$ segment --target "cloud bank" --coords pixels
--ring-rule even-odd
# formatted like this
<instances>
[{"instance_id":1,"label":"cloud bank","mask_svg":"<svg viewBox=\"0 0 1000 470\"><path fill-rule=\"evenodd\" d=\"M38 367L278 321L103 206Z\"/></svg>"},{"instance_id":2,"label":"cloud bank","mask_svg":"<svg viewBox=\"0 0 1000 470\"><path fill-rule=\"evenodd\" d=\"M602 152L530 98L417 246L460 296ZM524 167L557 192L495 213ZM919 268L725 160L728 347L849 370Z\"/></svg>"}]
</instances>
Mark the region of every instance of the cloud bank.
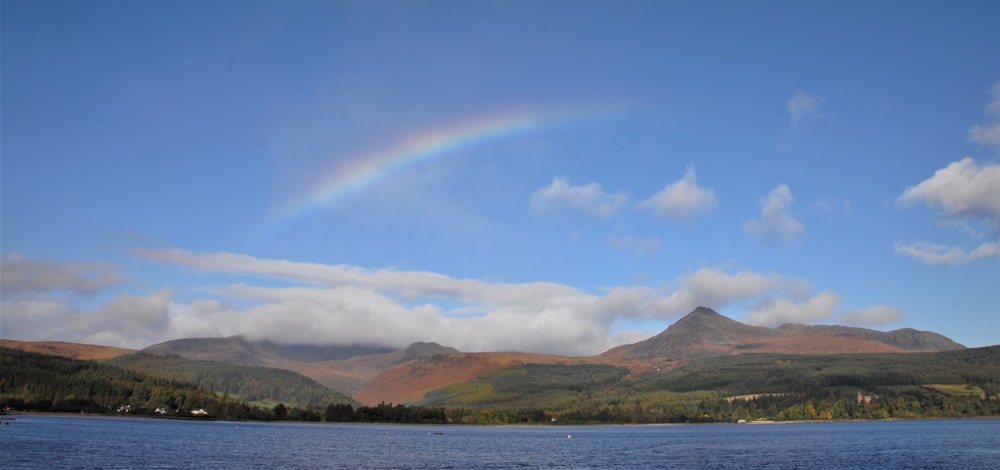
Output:
<instances>
[{"instance_id":1,"label":"cloud bank","mask_svg":"<svg viewBox=\"0 0 1000 470\"><path fill-rule=\"evenodd\" d=\"M175 338L244 335L253 338L296 344L373 344L402 347L415 341L434 341L468 351L516 350L574 355L593 355L618 345L651 336L657 331L621 331L615 323L631 320L662 320L666 323L702 305L748 312L747 320L762 325L777 321L812 322L852 317L861 324L879 324L898 317L861 312L837 313L834 293L826 290L813 298L808 281L775 273L734 272L708 267L677 277L674 287L627 286L607 287L592 293L571 286L545 282L508 283L456 278L433 272L372 269L261 258L232 253L198 253L175 249L135 251L134 255L156 264L190 269L208 278L229 280L223 284L209 283L180 296L165 288L143 294L125 293L92 307L60 294L58 290L40 291L31 286L6 293L2 300L2 336L10 339L39 340L55 339L138 348ZM15 276L31 262L8 267Z\"/></svg>"}]
</instances>

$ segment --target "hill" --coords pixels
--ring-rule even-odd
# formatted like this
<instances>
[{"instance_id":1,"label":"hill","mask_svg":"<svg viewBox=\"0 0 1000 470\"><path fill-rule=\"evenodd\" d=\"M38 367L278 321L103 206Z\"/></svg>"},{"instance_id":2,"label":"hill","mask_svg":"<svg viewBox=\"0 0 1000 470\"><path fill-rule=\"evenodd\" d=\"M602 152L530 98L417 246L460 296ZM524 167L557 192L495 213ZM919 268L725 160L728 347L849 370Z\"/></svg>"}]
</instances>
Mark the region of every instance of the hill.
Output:
<instances>
[{"instance_id":1,"label":"hill","mask_svg":"<svg viewBox=\"0 0 1000 470\"><path fill-rule=\"evenodd\" d=\"M354 403L349 397L319 384L313 380L289 370L265 367L245 366L218 362L189 359L174 355L153 355L145 353L139 353L120 356L104 362L123 369L142 373L154 377L192 384L226 394L235 399L247 402L282 403L292 406L321 408L333 403Z\"/></svg>"},{"instance_id":2,"label":"hill","mask_svg":"<svg viewBox=\"0 0 1000 470\"><path fill-rule=\"evenodd\" d=\"M346 394L354 394L367 382L394 366L426 355L456 353L456 349L432 343L417 342L401 350L359 345L339 346L285 345L263 341L253 341L240 336L222 338L181 339L157 344L146 348L141 351L152 354L172 354L191 359L214 361L240 365L270 367L290 370L310 378L322 385Z\"/></svg>"},{"instance_id":3,"label":"hill","mask_svg":"<svg viewBox=\"0 0 1000 470\"><path fill-rule=\"evenodd\" d=\"M269 411L221 397L209 389L188 384L150 376L90 360L81 360L0 347L0 405L18 410L134 414L159 414L175 416L239 419L269 419L272 415Z\"/></svg>"},{"instance_id":4,"label":"hill","mask_svg":"<svg viewBox=\"0 0 1000 470\"><path fill-rule=\"evenodd\" d=\"M0 347L72 359L95 360L153 377L208 388L242 401L274 404L280 402L295 406L323 407L331 403L353 403L352 399L344 394L317 383L313 380L291 370L268 367L259 367L183 358L175 355L153 355L128 349L86 344L61 342L27 342L7 340L0 340ZM185 344L185 339L176 343Z\"/></svg>"},{"instance_id":5,"label":"hill","mask_svg":"<svg viewBox=\"0 0 1000 470\"><path fill-rule=\"evenodd\" d=\"M961 349L965 347L937 333L906 329L884 332L869 329L838 326L785 324L777 328L770 328L747 325L728 318L708 308L699 307L657 335L637 343L616 347L598 356L609 359L625 360L629 359L677 361L705 357L757 353L831 354L858 353L922 352Z\"/></svg>"}]
</instances>

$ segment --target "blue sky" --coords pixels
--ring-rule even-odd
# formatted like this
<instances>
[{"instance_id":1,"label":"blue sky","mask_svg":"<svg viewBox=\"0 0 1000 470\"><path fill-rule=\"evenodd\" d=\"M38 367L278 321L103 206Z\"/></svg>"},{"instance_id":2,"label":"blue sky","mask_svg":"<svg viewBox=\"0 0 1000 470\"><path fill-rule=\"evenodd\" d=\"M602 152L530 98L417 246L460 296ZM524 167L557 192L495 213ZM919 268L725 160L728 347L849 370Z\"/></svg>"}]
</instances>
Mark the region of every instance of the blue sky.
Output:
<instances>
[{"instance_id":1,"label":"blue sky","mask_svg":"<svg viewBox=\"0 0 1000 470\"><path fill-rule=\"evenodd\" d=\"M1000 6L994 1L943 2L401 1L241 2L220 1L9 1L2 2L2 301L0 338L60 340L138 347L173 338L239 335L296 343L373 343L401 346L413 341L435 341L467 351L506 350L592 354L657 333L700 304L752 324L839 323L886 330L907 327L940 332L967 346L1000 344Z\"/></svg>"}]
</instances>

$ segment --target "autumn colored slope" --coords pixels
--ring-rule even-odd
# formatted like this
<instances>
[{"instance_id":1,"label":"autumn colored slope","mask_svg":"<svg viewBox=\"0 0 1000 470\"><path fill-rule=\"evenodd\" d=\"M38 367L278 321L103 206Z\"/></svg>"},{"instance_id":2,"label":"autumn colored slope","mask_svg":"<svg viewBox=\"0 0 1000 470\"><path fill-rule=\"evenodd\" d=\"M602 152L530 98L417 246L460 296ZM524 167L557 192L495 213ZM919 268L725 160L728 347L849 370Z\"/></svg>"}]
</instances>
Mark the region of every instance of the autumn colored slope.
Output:
<instances>
[{"instance_id":1,"label":"autumn colored slope","mask_svg":"<svg viewBox=\"0 0 1000 470\"><path fill-rule=\"evenodd\" d=\"M546 364L577 365L586 364L623 366L633 372L648 372L649 366L639 361L617 361L591 357L572 357L527 353L454 353L448 354L426 356L394 367L383 373L368 383L354 395L354 399L361 403L371 405L381 402L392 403L412 403L422 400L428 392L453 384L475 381L483 372L501 368L531 364Z\"/></svg>"},{"instance_id":2,"label":"autumn colored slope","mask_svg":"<svg viewBox=\"0 0 1000 470\"><path fill-rule=\"evenodd\" d=\"M109 359L136 352L135 350L106 346L87 344L52 341L35 342L19 341L0 339L0 347L3 347L47 355L83 360L98 360Z\"/></svg>"}]
</instances>

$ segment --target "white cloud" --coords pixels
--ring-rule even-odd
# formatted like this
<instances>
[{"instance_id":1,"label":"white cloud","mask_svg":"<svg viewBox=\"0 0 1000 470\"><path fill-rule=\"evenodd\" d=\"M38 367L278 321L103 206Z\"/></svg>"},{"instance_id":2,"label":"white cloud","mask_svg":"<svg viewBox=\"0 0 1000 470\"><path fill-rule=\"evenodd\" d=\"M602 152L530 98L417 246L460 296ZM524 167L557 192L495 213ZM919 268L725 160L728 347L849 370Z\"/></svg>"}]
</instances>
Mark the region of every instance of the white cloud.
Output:
<instances>
[{"instance_id":1,"label":"white cloud","mask_svg":"<svg viewBox=\"0 0 1000 470\"><path fill-rule=\"evenodd\" d=\"M792 126L796 127L803 118L811 118L815 119L821 117L820 108L825 102L825 98L817 95L813 95L802 91L797 91L792 97L788 99L786 106Z\"/></svg>"},{"instance_id":2,"label":"white cloud","mask_svg":"<svg viewBox=\"0 0 1000 470\"><path fill-rule=\"evenodd\" d=\"M1000 224L1000 172L1000 164L990 163L980 166L969 156L936 171L933 176L915 186L907 188L898 200L900 204L907 205L919 202L938 209L943 217L950 220L986 219L996 227Z\"/></svg>"},{"instance_id":3,"label":"white cloud","mask_svg":"<svg viewBox=\"0 0 1000 470\"><path fill-rule=\"evenodd\" d=\"M766 240L790 240L805 231L805 227L789 213L790 208L794 201L790 188L786 184L781 184L769 193L767 197L762 200L762 213L760 219L752 219L745 222L743 227L746 232L750 234Z\"/></svg>"},{"instance_id":4,"label":"white cloud","mask_svg":"<svg viewBox=\"0 0 1000 470\"><path fill-rule=\"evenodd\" d=\"M11 339L40 340L47 339L80 340L80 336L66 334L61 328L74 318L79 312L75 304L67 298L54 294L34 293L30 295L11 296L7 295L0 297L0 337Z\"/></svg>"},{"instance_id":5,"label":"white cloud","mask_svg":"<svg viewBox=\"0 0 1000 470\"><path fill-rule=\"evenodd\" d=\"M172 322L169 313L171 293L167 288L143 296L136 296L127 293L117 297L106 303L97 311L81 315L72 329L94 332L86 338L85 342L101 344L128 344L136 338L154 338L170 327Z\"/></svg>"},{"instance_id":6,"label":"white cloud","mask_svg":"<svg viewBox=\"0 0 1000 470\"><path fill-rule=\"evenodd\" d=\"M961 224L980 222L990 227L994 238L1000 227L1000 164L990 163L980 166L972 158L966 157L936 171L933 176L912 187L907 188L896 202L903 206L921 203L938 210L938 216L944 220ZM941 265L954 265L967 264L980 259L1000 256L1000 242L994 239L972 250L959 246L951 246L920 241L910 243L898 242L894 244L894 252L928 264ZM961 225L971 231L969 227Z\"/></svg>"},{"instance_id":7,"label":"white cloud","mask_svg":"<svg viewBox=\"0 0 1000 470\"><path fill-rule=\"evenodd\" d=\"M905 316L904 311L897 307L885 305L876 305L869 307L861 308L838 316L838 322L847 325L872 326L879 326L897 323L903 320Z\"/></svg>"},{"instance_id":8,"label":"white cloud","mask_svg":"<svg viewBox=\"0 0 1000 470\"><path fill-rule=\"evenodd\" d=\"M770 326L775 326L786 323L809 323L829 319L833 316L840 302L839 296L830 291L824 291L814 297L803 302L795 302L791 300L781 298L764 302L756 308L744 320L752 324Z\"/></svg>"},{"instance_id":9,"label":"white cloud","mask_svg":"<svg viewBox=\"0 0 1000 470\"><path fill-rule=\"evenodd\" d=\"M790 296L797 299L810 290L808 283L801 279L779 275L774 273L757 273L749 271L729 273L717 268L702 268L695 272L678 277L676 290L656 289L648 287L620 287L609 289L607 295L598 302L598 309L603 315L618 314L626 310L625 305L632 309L634 317L650 319L661 318L669 318L687 313L700 306L709 306L715 309L722 309L735 304L767 298Z\"/></svg>"},{"instance_id":10,"label":"white cloud","mask_svg":"<svg viewBox=\"0 0 1000 470\"><path fill-rule=\"evenodd\" d=\"M689 164L686 169L685 174L681 179L670 184L657 193L641 203L640 207L651 209L657 216L667 218L685 218L710 212L719 206L713 189L698 186L694 164Z\"/></svg>"},{"instance_id":11,"label":"white cloud","mask_svg":"<svg viewBox=\"0 0 1000 470\"><path fill-rule=\"evenodd\" d=\"M660 239L656 237L646 238L642 238L631 236L620 237L612 236L608 240L611 245L617 248L624 249L635 249L647 253L654 253L659 251L661 247L661 243Z\"/></svg>"},{"instance_id":12,"label":"white cloud","mask_svg":"<svg viewBox=\"0 0 1000 470\"><path fill-rule=\"evenodd\" d=\"M975 126L969 130L969 139L974 142L985 145L992 146L1000 151L1000 83L996 83L988 92L990 99L986 109L986 113L992 115L997 116L994 121L984 124Z\"/></svg>"},{"instance_id":13,"label":"white cloud","mask_svg":"<svg viewBox=\"0 0 1000 470\"><path fill-rule=\"evenodd\" d=\"M397 292L404 297L413 298L424 296L450 298L467 303L516 303L538 298L557 300L578 295L580 290L556 283L538 282L516 284L506 283L492 283L471 279L457 279L441 274L424 271L398 271L390 269L378 269L374 270L344 265L330 265L258 258L240 254L228 253L197 254L182 250L136 250L134 254L147 259L196 268L208 272L216 272L257 277L274 278L321 286L353 285Z\"/></svg>"},{"instance_id":14,"label":"white cloud","mask_svg":"<svg viewBox=\"0 0 1000 470\"><path fill-rule=\"evenodd\" d=\"M902 321L905 316L905 312L897 307L886 305L878 305L856 309L848 312L838 313L837 309L841 301L840 297L832 291L827 290L820 293L814 297L798 302L785 298L781 298L765 301L756 306L744 320L748 323L772 327L787 323L800 324L806 324L820 322L833 322L838 324L864 326L881 326Z\"/></svg>"},{"instance_id":15,"label":"white cloud","mask_svg":"<svg viewBox=\"0 0 1000 470\"><path fill-rule=\"evenodd\" d=\"M170 290L164 289L145 296L126 294L116 297L93 310L83 308L69 299L54 293L36 293L0 299L0 309L3 313L0 333L4 338L31 340L48 340L53 339L129 347L142 347L161 340L171 333L172 320L170 316Z\"/></svg>"},{"instance_id":16,"label":"white cloud","mask_svg":"<svg viewBox=\"0 0 1000 470\"><path fill-rule=\"evenodd\" d=\"M771 273L765 274L743 271L732 274L713 268L703 268L692 274L681 276L678 280L678 290L665 299L665 302L674 304L674 309L682 311L692 310L700 305L710 305L722 308L740 300L751 299L769 293L801 291L803 280L790 278Z\"/></svg>"},{"instance_id":17,"label":"white cloud","mask_svg":"<svg viewBox=\"0 0 1000 470\"><path fill-rule=\"evenodd\" d=\"M141 250L134 253L148 260L194 268L207 273L228 274L241 282L203 287L193 291L203 298L178 303L167 288L142 295L125 293L93 308L81 307L79 300L61 295L59 290L33 292L17 297L0 299L3 338L34 340L56 339L139 348L167 339L236 335L289 343L338 344L364 343L400 347L415 341L434 341L468 351L515 350L581 355L598 353L641 336L638 332L615 332L620 320L670 320L703 305L718 309L770 305L771 317L783 306L805 305L810 312L817 300L801 303L812 295L807 281L774 273L734 272L708 267L677 277L674 288L641 286L610 287L595 295L567 285L543 282L509 283L454 278L433 272L374 269L268 259L230 253L197 254L181 250ZM808 321L822 316L785 313L781 317ZM834 294L822 293L816 298L824 299ZM282 280L282 287L275 287L273 280Z\"/></svg>"},{"instance_id":18,"label":"white cloud","mask_svg":"<svg viewBox=\"0 0 1000 470\"><path fill-rule=\"evenodd\" d=\"M601 217L606 217L616 214L628 204L628 197L624 192L610 193L605 192L599 183L590 183L585 185L573 186L566 178L554 178L549 186L536 190L531 197L531 209L539 213L554 212L570 210L582 212Z\"/></svg>"},{"instance_id":19,"label":"white cloud","mask_svg":"<svg viewBox=\"0 0 1000 470\"><path fill-rule=\"evenodd\" d=\"M935 265L954 265L967 264L982 259L1000 256L1000 242L985 242L970 252L960 246L949 246L918 241L911 243L895 242L894 249L896 254L904 255L916 260Z\"/></svg>"}]
</instances>

